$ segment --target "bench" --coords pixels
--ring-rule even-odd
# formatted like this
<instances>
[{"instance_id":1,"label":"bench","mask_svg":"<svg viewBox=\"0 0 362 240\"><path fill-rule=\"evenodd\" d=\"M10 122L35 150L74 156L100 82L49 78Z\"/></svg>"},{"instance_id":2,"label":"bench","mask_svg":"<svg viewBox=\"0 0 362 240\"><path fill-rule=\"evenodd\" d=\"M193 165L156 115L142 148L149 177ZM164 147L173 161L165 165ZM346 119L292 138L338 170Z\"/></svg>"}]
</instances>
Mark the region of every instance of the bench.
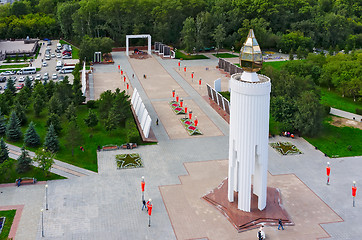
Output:
<instances>
[{"instance_id":1,"label":"bench","mask_svg":"<svg viewBox=\"0 0 362 240\"><path fill-rule=\"evenodd\" d=\"M121 148L124 149L130 149L137 148L137 144L135 143L128 143L121 145Z\"/></svg>"},{"instance_id":2,"label":"bench","mask_svg":"<svg viewBox=\"0 0 362 240\"><path fill-rule=\"evenodd\" d=\"M18 187L23 184L34 184L38 181L34 178L25 177L25 178L16 179L16 182L15 183Z\"/></svg>"}]
</instances>

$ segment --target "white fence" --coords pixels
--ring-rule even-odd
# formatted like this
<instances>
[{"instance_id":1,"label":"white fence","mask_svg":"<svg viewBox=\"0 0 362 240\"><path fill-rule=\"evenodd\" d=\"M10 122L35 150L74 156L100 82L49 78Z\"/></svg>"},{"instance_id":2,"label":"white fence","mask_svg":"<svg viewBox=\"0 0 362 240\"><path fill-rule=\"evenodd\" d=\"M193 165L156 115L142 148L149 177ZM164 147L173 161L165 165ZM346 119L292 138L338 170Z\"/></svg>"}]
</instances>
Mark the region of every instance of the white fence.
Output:
<instances>
[{"instance_id":1,"label":"white fence","mask_svg":"<svg viewBox=\"0 0 362 240\"><path fill-rule=\"evenodd\" d=\"M135 87L131 100L131 104L134 110L143 132L145 137L148 138L151 126L152 119L151 118L143 102L142 101L136 88Z\"/></svg>"}]
</instances>

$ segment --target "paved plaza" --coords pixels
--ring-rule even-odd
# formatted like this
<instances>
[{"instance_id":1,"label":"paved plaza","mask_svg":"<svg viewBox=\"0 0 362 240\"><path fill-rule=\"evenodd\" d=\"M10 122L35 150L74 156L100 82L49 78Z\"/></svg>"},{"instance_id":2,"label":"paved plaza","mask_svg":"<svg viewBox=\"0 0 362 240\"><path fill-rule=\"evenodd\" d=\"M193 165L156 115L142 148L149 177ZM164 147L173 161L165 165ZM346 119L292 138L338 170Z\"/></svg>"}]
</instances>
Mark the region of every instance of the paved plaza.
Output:
<instances>
[{"instance_id":1,"label":"paved plaza","mask_svg":"<svg viewBox=\"0 0 362 240\"><path fill-rule=\"evenodd\" d=\"M255 230L238 234L225 217L201 197L217 186L227 175L228 144L229 126L203 98L206 94L206 83L212 84L217 78L222 78L222 89L226 91L228 78L216 68L217 59L187 61L187 73L178 70L178 60L163 59L155 55L150 58L141 60L127 58L123 52L112 53L115 65L95 65L93 74L95 99L106 89L126 89L117 67L121 66L131 86L130 90L137 89L152 119L152 129L158 140L158 144L141 146L132 150L103 151L98 153L98 173L61 180L49 181L48 194L49 210L44 212L44 232L45 238L41 237L41 220L40 209L45 207L45 193L43 184L30 185L18 188L12 186L0 187L0 207L14 205L22 205L23 209L15 239L98 239L166 239L257 239ZM351 187L352 181L362 182L362 157L354 157L329 159L302 138L290 139L275 137L269 142L290 141L304 153L299 155L283 156L269 147L269 185L280 188L285 206L296 225L286 227L285 231L279 231L274 227L265 227L266 239L360 239L362 228L359 220L362 216L362 200L357 196L356 207L352 207ZM175 115L168 106L173 88L198 117L200 128L204 135L193 137L189 137L179 121L180 115ZM138 152L144 164L143 168L117 170L115 160L116 154ZM150 228L146 211L141 211L141 176L145 176L146 186L145 199L152 198L153 208ZM327 160L331 162L331 185L327 186L325 169ZM202 88L190 80L190 71L194 71L196 79L202 77ZM159 125L155 123L158 117Z\"/></svg>"}]
</instances>

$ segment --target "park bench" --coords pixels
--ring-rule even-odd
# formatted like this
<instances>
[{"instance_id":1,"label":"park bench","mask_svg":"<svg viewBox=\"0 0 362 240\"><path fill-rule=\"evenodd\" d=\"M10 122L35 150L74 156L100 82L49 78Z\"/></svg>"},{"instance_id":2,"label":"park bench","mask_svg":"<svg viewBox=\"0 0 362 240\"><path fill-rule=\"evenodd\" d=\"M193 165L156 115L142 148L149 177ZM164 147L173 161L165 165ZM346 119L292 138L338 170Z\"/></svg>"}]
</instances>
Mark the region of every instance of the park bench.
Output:
<instances>
[{"instance_id":1,"label":"park bench","mask_svg":"<svg viewBox=\"0 0 362 240\"><path fill-rule=\"evenodd\" d=\"M102 149L104 151L117 150L118 148L118 146L103 146Z\"/></svg>"},{"instance_id":2,"label":"park bench","mask_svg":"<svg viewBox=\"0 0 362 240\"><path fill-rule=\"evenodd\" d=\"M0 235L1 233L5 223L6 218L4 217L0 217Z\"/></svg>"},{"instance_id":3,"label":"park bench","mask_svg":"<svg viewBox=\"0 0 362 240\"><path fill-rule=\"evenodd\" d=\"M130 149L137 148L137 144L135 143L128 143L121 145L121 148L124 149Z\"/></svg>"},{"instance_id":4,"label":"park bench","mask_svg":"<svg viewBox=\"0 0 362 240\"><path fill-rule=\"evenodd\" d=\"M23 179L22 177L20 183L18 183L19 181L19 179L16 180L15 184L19 186L25 184L34 184L38 181L34 178L24 177Z\"/></svg>"}]
</instances>

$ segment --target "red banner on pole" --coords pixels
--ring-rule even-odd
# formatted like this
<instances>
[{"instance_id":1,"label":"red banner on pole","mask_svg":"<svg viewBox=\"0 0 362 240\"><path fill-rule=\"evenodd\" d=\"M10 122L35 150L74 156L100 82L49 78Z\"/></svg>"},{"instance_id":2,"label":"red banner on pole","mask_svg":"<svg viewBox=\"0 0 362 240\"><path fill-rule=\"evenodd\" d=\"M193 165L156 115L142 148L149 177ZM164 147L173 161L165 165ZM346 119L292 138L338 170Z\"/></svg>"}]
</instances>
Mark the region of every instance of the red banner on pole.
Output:
<instances>
[{"instance_id":1,"label":"red banner on pole","mask_svg":"<svg viewBox=\"0 0 362 240\"><path fill-rule=\"evenodd\" d=\"M120 65L118 65L118 69L120 70Z\"/></svg>"},{"instance_id":2,"label":"red banner on pole","mask_svg":"<svg viewBox=\"0 0 362 240\"><path fill-rule=\"evenodd\" d=\"M123 70L121 70L121 75L123 75Z\"/></svg>"},{"instance_id":3,"label":"red banner on pole","mask_svg":"<svg viewBox=\"0 0 362 240\"><path fill-rule=\"evenodd\" d=\"M352 187L352 196L355 197L356 195L357 187L353 186Z\"/></svg>"},{"instance_id":4,"label":"red banner on pole","mask_svg":"<svg viewBox=\"0 0 362 240\"><path fill-rule=\"evenodd\" d=\"M141 188L143 193L145 190L145 182L142 181L141 184Z\"/></svg>"},{"instance_id":5,"label":"red banner on pole","mask_svg":"<svg viewBox=\"0 0 362 240\"><path fill-rule=\"evenodd\" d=\"M148 212L149 216L151 216L152 212L152 207L153 207L151 203L147 202Z\"/></svg>"},{"instance_id":6,"label":"red banner on pole","mask_svg":"<svg viewBox=\"0 0 362 240\"><path fill-rule=\"evenodd\" d=\"M198 120L196 118L194 122L195 124L196 127L198 124Z\"/></svg>"},{"instance_id":7,"label":"red banner on pole","mask_svg":"<svg viewBox=\"0 0 362 240\"><path fill-rule=\"evenodd\" d=\"M327 176L330 176L330 172L331 170L329 166L326 167Z\"/></svg>"}]
</instances>

